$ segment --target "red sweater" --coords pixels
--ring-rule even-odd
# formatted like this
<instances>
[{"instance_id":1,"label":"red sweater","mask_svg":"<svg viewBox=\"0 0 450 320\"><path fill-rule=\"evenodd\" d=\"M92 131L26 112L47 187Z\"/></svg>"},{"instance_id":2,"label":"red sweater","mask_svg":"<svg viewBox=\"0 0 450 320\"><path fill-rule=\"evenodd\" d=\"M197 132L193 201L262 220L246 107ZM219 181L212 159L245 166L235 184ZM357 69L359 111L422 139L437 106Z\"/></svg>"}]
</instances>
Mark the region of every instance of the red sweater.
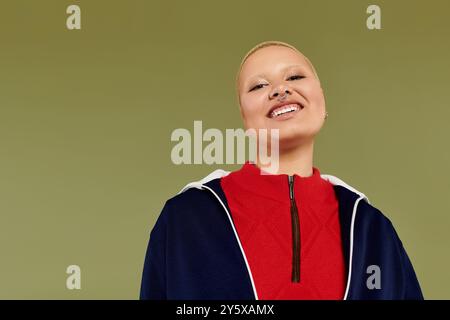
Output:
<instances>
[{"instance_id":1,"label":"red sweater","mask_svg":"<svg viewBox=\"0 0 450 320\"><path fill-rule=\"evenodd\" d=\"M338 202L331 183L321 178L319 168L313 167L313 175L308 177L294 175L293 192L298 214L300 229L300 282L295 282L291 279L293 267L293 236L290 193L288 175L284 174L275 175L261 174L260 169L248 161L238 170L221 179L221 185L225 193L234 223L250 267L259 299L267 300L290 299L342 299L344 295L346 274L343 255L338 212Z\"/></svg>"}]
</instances>

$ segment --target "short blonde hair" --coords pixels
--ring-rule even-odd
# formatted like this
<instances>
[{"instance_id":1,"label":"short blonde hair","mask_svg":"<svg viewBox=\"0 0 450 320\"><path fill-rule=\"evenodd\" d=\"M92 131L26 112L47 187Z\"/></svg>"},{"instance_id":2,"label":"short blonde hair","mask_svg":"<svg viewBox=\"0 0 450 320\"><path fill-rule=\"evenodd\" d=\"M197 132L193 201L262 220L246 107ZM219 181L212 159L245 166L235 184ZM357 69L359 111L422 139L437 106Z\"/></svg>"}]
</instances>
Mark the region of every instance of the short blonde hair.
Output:
<instances>
[{"instance_id":1,"label":"short blonde hair","mask_svg":"<svg viewBox=\"0 0 450 320\"><path fill-rule=\"evenodd\" d=\"M242 60L239 67L236 77L236 88L237 96L239 104L240 104L239 88L239 77L243 66L246 60L254 53L260 49L271 46L282 46L290 48L302 55L310 66L314 74L319 81L321 81L320 80L316 71L313 65L309 59L301 52L295 47L285 42L272 40L273 41L264 41L258 44L248 51L247 53Z\"/></svg>"}]
</instances>

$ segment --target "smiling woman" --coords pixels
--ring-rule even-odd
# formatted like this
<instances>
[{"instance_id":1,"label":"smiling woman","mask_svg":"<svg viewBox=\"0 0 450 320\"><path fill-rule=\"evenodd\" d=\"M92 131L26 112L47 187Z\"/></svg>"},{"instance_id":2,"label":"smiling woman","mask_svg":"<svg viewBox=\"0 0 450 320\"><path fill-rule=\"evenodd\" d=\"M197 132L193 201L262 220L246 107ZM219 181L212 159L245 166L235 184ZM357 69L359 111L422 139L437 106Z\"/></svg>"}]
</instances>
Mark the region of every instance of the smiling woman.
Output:
<instances>
[{"instance_id":1,"label":"smiling woman","mask_svg":"<svg viewBox=\"0 0 450 320\"><path fill-rule=\"evenodd\" d=\"M320 130L326 117L325 100L318 76L309 59L292 46L277 42L264 42L251 50L242 61L237 77L237 91L241 113L245 127L257 129L279 129L280 145L280 151L284 150L285 159L279 163L283 166L280 171L291 174L295 172L307 176L312 173L312 158L314 138Z\"/></svg>"},{"instance_id":2,"label":"smiling woman","mask_svg":"<svg viewBox=\"0 0 450 320\"><path fill-rule=\"evenodd\" d=\"M151 233L145 260L140 295L142 299L373 299L423 299L420 287L408 256L393 226L383 213L370 203L366 195L335 176L321 173L313 163L314 139L322 127L327 116L324 94L317 74L310 60L293 46L278 40L260 43L246 54L239 68L236 81L239 105L245 128L255 130L279 129L279 162L276 172L266 172L258 156L254 162L247 161L239 170L232 172L217 170L201 180L190 183L175 196L167 201Z\"/></svg>"}]
</instances>

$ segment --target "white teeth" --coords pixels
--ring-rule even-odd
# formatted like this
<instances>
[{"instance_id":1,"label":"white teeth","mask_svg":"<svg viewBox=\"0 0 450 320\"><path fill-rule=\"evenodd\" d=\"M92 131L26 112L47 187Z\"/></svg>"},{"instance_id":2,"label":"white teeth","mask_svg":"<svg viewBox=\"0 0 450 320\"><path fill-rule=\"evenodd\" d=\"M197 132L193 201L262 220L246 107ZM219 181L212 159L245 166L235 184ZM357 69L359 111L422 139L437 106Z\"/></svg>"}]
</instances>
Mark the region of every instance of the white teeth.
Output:
<instances>
[{"instance_id":1,"label":"white teeth","mask_svg":"<svg viewBox=\"0 0 450 320\"><path fill-rule=\"evenodd\" d=\"M272 111L270 115L272 118L275 117L279 116L286 113L299 110L299 105L297 104L289 104L291 105L286 105Z\"/></svg>"}]
</instances>

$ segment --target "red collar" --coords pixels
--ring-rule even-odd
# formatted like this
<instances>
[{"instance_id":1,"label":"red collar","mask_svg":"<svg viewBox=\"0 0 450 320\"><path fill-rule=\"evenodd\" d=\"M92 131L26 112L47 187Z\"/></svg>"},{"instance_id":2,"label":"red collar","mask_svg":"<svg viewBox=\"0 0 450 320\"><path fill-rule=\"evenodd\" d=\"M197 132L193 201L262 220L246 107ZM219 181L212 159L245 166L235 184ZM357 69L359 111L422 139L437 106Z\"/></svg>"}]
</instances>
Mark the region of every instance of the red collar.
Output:
<instances>
[{"instance_id":1,"label":"red collar","mask_svg":"<svg viewBox=\"0 0 450 320\"><path fill-rule=\"evenodd\" d=\"M285 203L289 203L289 175L285 174L275 174L261 173L261 169L254 164L247 161L239 170L233 172L223 179L230 183L241 192L251 192L267 198ZM326 201L330 196L334 196L334 191L331 183L321 178L320 170L313 166L313 174L305 178L294 173L294 193L297 200L302 201L302 199L309 201Z\"/></svg>"}]
</instances>

